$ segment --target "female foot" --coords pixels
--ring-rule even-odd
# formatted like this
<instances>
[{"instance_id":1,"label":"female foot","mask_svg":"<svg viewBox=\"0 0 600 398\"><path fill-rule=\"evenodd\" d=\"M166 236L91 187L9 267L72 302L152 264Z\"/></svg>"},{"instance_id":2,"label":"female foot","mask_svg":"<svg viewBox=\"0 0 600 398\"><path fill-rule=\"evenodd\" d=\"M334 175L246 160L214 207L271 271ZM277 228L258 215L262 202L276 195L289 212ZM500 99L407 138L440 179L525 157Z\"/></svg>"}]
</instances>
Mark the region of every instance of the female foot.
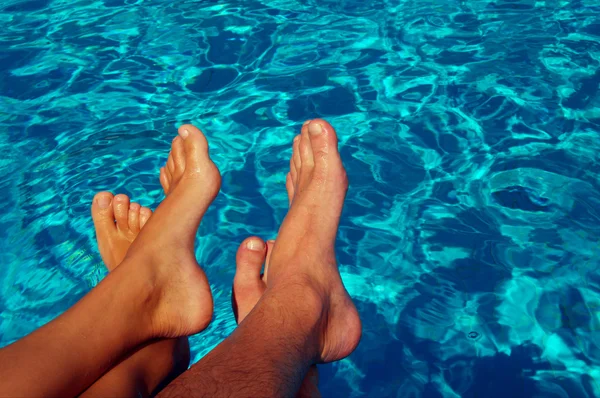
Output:
<instances>
[{"instance_id":1,"label":"female foot","mask_svg":"<svg viewBox=\"0 0 600 398\"><path fill-rule=\"evenodd\" d=\"M123 194L119 194L113 197L112 193L108 192L99 192L94 198L92 205L92 216L96 233L99 251L104 262L109 271L115 269L123 260L131 244L135 239L152 214L151 210L136 203L130 203L129 197Z\"/></svg>"},{"instance_id":2,"label":"female foot","mask_svg":"<svg viewBox=\"0 0 600 398\"><path fill-rule=\"evenodd\" d=\"M187 369L190 359L189 343L187 337L181 337L177 339L167 339L152 343L136 351L105 374L83 393L81 397L105 397L109 396L128 397L145 397L154 395L160 391L160 387L165 385ZM109 271L114 270L124 258L131 244L136 238L152 214L151 210L136 203L131 203L128 196L121 194L114 196L109 192L101 192L95 196L92 206L92 214L100 253Z\"/></svg>"},{"instance_id":3,"label":"female foot","mask_svg":"<svg viewBox=\"0 0 600 398\"><path fill-rule=\"evenodd\" d=\"M119 270L136 273L147 282L152 292L149 298L148 307L152 309L149 321L153 337L176 337L194 334L206 328L212 317L213 305L211 292L206 276L196 261L194 253L194 244L198 227L205 213L219 191L221 179L218 169L209 157L207 140L201 131L192 125L184 125L179 128L179 134L172 142L171 151L166 164L160 171L160 181L167 195L131 245ZM141 270L138 264L146 264Z\"/></svg>"},{"instance_id":4,"label":"female foot","mask_svg":"<svg viewBox=\"0 0 600 398\"><path fill-rule=\"evenodd\" d=\"M208 155L208 146L204 135L195 127L187 125L179 129L180 137L174 140L166 171L162 177L163 185L167 184L168 195L144 226L127 251L124 259L107 277L69 309L52 321L23 338L0 350L0 390L7 396L76 396L84 391L131 352L154 339L191 335L204 329L211 319L213 306L211 292L204 273L195 260L194 251L194 240L201 219L220 188L220 174ZM119 260L116 255L106 260L113 265ZM97 204L107 210L106 202ZM122 240L108 240L114 243Z\"/></svg>"},{"instance_id":5,"label":"female foot","mask_svg":"<svg viewBox=\"0 0 600 398\"><path fill-rule=\"evenodd\" d=\"M242 322L258 302L266 289L266 284L264 280L267 274L260 274L264 264L266 269L269 263L269 258L271 254L275 241L272 240L265 243L259 237L250 237L243 241L238 249L236 257L236 271L234 279L232 297L232 306L236 321L238 324ZM297 395L298 398L314 398L321 397L318 387L318 373L317 366L313 365L309 370L303 381L302 385Z\"/></svg>"}]
</instances>

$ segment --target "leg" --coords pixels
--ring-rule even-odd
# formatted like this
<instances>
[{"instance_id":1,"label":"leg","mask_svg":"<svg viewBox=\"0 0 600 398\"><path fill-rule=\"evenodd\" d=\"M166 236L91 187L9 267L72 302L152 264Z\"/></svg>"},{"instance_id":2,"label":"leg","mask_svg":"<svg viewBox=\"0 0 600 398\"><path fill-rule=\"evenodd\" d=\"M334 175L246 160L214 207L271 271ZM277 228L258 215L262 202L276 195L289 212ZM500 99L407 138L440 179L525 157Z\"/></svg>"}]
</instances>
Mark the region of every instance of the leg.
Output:
<instances>
[{"instance_id":1,"label":"leg","mask_svg":"<svg viewBox=\"0 0 600 398\"><path fill-rule=\"evenodd\" d=\"M306 123L302 128L301 138L295 140L290 175L287 183L292 189L292 205L280 229L267 270L267 288L255 307L234 332L202 360L162 391L163 396L292 396L296 394L311 365L338 360L347 356L357 347L361 334L361 324L356 309L342 283L334 256L334 243L347 186L346 174L337 150L337 138L334 130L327 122L317 119Z\"/></svg>"},{"instance_id":2,"label":"leg","mask_svg":"<svg viewBox=\"0 0 600 398\"><path fill-rule=\"evenodd\" d=\"M172 338L193 334L205 329L212 316L212 295L204 273L196 262L193 249L196 232L203 215L221 187L219 172L208 156L208 145L202 133L192 126L186 125L179 129L180 138L174 140L170 160L174 167L168 165L169 181L162 177L170 186L170 193L160 205L131 246L124 261L95 288L70 309L56 319L22 339L0 350L0 390L6 396L73 396L82 392L135 347L157 338Z\"/></svg>"},{"instance_id":3,"label":"leg","mask_svg":"<svg viewBox=\"0 0 600 398\"><path fill-rule=\"evenodd\" d=\"M265 262L265 270L268 266L275 241L269 241L265 244L260 238L252 237L243 241L238 250L236 260L236 272L233 285L232 304L237 323L241 323L247 316L255 306L262 296L266 289L266 285L265 281L267 274L261 275L261 268ZM312 365L303 381L297 396L299 398L317 398L321 397L318 387L318 374L317 365Z\"/></svg>"},{"instance_id":4,"label":"leg","mask_svg":"<svg viewBox=\"0 0 600 398\"><path fill-rule=\"evenodd\" d=\"M182 337L177 339L167 339L152 343L136 351L104 375L83 393L81 397L144 397L156 393L159 388L165 385L188 368L190 358L189 345L187 337ZM121 194L114 197L110 192L101 192L95 196L92 206L92 214L100 253L109 271L113 271L124 259L131 244L149 219L152 213L150 209L141 207L138 203L131 203L126 195Z\"/></svg>"}]
</instances>

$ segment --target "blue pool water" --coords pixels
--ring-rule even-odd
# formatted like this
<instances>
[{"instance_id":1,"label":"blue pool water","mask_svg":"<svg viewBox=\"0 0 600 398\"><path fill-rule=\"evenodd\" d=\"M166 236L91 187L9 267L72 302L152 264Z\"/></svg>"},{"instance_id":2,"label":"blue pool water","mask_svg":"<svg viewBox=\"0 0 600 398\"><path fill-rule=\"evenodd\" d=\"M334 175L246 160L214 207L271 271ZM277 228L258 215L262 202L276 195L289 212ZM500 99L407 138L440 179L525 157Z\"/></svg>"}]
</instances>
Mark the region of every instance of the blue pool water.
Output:
<instances>
[{"instance_id":1,"label":"blue pool water","mask_svg":"<svg viewBox=\"0 0 600 398\"><path fill-rule=\"evenodd\" d=\"M215 296L216 317L207 331L192 338L193 361L197 361L235 328L229 302L236 246L249 234L273 238L287 208L284 181L292 140L303 120L321 115L340 131L340 149L351 183L336 245L341 273L365 323L362 343L347 360L321 367L323 396L380 397L600 397L600 137L600 6L597 0L267 0L175 2L159 0L1 0L0 15L0 346L7 345L61 314L106 275L95 244L88 205L96 191L123 192L152 208L163 198L157 175L179 123L194 122L207 133L214 159L223 174L223 190L202 223L197 242L197 257L205 267Z\"/></svg>"}]
</instances>

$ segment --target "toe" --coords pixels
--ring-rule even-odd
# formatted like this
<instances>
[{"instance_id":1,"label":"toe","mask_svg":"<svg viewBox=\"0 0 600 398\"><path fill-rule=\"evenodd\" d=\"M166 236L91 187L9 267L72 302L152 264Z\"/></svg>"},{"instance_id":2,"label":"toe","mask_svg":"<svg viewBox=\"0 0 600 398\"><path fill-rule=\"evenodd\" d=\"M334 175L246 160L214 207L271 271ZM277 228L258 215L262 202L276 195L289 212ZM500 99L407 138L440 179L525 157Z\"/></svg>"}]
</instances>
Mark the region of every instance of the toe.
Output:
<instances>
[{"instance_id":1,"label":"toe","mask_svg":"<svg viewBox=\"0 0 600 398\"><path fill-rule=\"evenodd\" d=\"M127 231L129 228L128 223L128 219L129 207L130 201L128 196L123 194L119 194L114 197L113 202L113 207L115 218L117 225L118 229L122 231Z\"/></svg>"},{"instance_id":2,"label":"toe","mask_svg":"<svg viewBox=\"0 0 600 398\"><path fill-rule=\"evenodd\" d=\"M300 152L299 147L301 139L301 135L297 135L294 139L293 144L293 149L292 158L296 171L299 173L300 170L302 165L301 162Z\"/></svg>"},{"instance_id":3,"label":"toe","mask_svg":"<svg viewBox=\"0 0 600 398\"><path fill-rule=\"evenodd\" d=\"M301 162L303 166L303 169L307 167L311 168L314 166L313 149L312 150L310 135L308 131L308 128L304 128L299 141L299 149Z\"/></svg>"},{"instance_id":4,"label":"toe","mask_svg":"<svg viewBox=\"0 0 600 398\"><path fill-rule=\"evenodd\" d=\"M239 324L252 309L261 297L265 289L265 284L261 281L260 272L266 256L266 245L259 237L252 237L244 240L237 251L236 260L236 272L233 285L233 297L234 313L237 309L237 320Z\"/></svg>"},{"instance_id":5,"label":"toe","mask_svg":"<svg viewBox=\"0 0 600 398\"><path fill-rule=\"evenodd\" d=\"M176 136L172 143L171 156L173 160L174 168L172 172L176 179L180 177L185 169L185 152L183 139L179 136Z\"/></svg>"},{"instance_id":6,"label":"toe","mask_svg":"<svg viewBox=\"0 0 600 398\"><path fill-rule=\"evenodd\" d=\"M264 268L263 277L263 281L266 285L268 277L268 275L270 260L274 247L276 241L274 240L268 240L267 243L267 254Z\"/></svg>"},{"instance_id":7,"label":"toe","mask_svg":"<svg viewBox=\"0 0 600 398\"><path fill-rule=\"evenodd\" d=\"M294 163L293 156L293 154L290 160L290 171L289 173L292 179L292 182L295 186L297 179L298 173Z\"/></svg>"},{"instance_id":8,"label":"toe","mask_svg":"<svg viewBox=\"0 0 600 398\"><path fill-rule=\"evenodd\" d=\"M152 215L152 211L148 208L146 207L142 207L140 210L140 219L139 221L140 225L139 227L140 229L144 227L144 226Z\"/></svg>"},{"instance_id":9,"label":"toe","mask_svg":"<svg viewBox=\"0 0 600 398\"><path fill-rule=\"evenodd\" d=\"M137 234L139 232L140 228L140 212L141 206L137 203L131 203L129 208L128 219L128 224L130 231Z\"/></svg>"},{"instance_id":10,"label":"toe","mask_svg":"<svg viewBox=\"0 0 600 398\"><path fill-rule=\"evenodd\" d=\"M163 168L165 175L170 187L174 185L175 185L175 183L172 175L167 166L167 164L165 164L165 166Z\"/></svg>"},{"instance_id":11,"label":"toe","mask_svg":"<svg viewBox=\"0 0 600 398\"><path fill-rule=\"evenodd\" d=\"M185 153L185 158L186 170L188 165L193 169L201 168L207 164L205 163L210 161L208 155L208 143L203 133L193 125L187 124L181 126L178 131L183 141L183 145Z\"/></svg>"},{"instance_id":12,"label":"toe","mask_svg":"<svg viewBox=\"0 0 600 398\"><path fill-rule=\"evenodd\" d=\"M302 164L302 167L299 171L298 175L297 188L299 192L306 188L312 179L314 166L314 162L313 153L311 145L310 138L307 128L303 128L303 132L300 139L299 148L300 156Z\"/></svg>"},{"instance_id":13,"label":"toe","mask_svg":"<svg viewBox=\"0 0 600 398\"><path fill-rule=\"evenodd\" d=\"M172 177L174 177L175 168L175 164L173 159L173 155L174 154L170 153L166 164L166 168L169 172Z\"/></svg>"},{"instance_id":14,"label":"toe","mask_svg":"<svg viewBox=\"0 0 600 398\"><path fill-rule=\"evenodd\" d=\"M290 205L291 205L294 195L294 186L293 179L291 175L291 173L288 173L286 177L286 188Z\"/></svg>"},{"instance_id":15,"label":"toe","mask_svg":"<svg viewBox=\"0 0 600 398\"><path fill-rule=\"evenodd\" d=\"M112 203L113 199L112 193L108 192L101 192L96 194L93 200L92 207L92 216L97 233L101 231L109 231L115 229L115 221Z\"/></svg>"},{"instance_id":16,"label":"toe","mask_svg":"<svg viewBox=\"0 0 600 398\"><path fill-rule=\"evenodd\" d=\"M266 250L267 248L265 242L261 239L257 237L250 237L243 241L238 250L236 256L236 279L245 278L253 280L257 280L260 278L260 274L266 255Z\"/></svg>"},{"instance_id":17,"label":"toe","mask_svg":"<svg viewBox=\"0 0 600 398\"><path fill-rule=\"evenodd\" d=\"M164 167L161 167L160 169L159 180L162 187L166 195L169 191L170 184Z\"/></svg>"},{"instance_id":18,"label":"toe","mask_svg":"<svg viewBox=\"0 0 600 398\"><path fill-rule=\"evenodd\" d=\"M316 168L321 168L325 166L335 157L339 160L339 155L337 146L338 142L337 135L333 127L327 122L321 119L314 119L307 127L308 134L310 138L310 144Z\"/></svg>"}]
</instances>

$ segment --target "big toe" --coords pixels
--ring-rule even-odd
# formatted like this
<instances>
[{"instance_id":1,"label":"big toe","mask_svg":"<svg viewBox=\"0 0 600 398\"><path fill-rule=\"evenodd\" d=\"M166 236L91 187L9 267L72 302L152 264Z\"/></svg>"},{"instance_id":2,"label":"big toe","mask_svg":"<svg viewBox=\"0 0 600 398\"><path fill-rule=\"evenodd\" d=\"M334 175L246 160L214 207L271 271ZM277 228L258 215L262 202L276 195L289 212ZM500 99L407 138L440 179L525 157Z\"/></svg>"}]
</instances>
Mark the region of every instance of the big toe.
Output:
<instances>
[{"instance_id":1,"label":"big toe","mask_svg":"<svg viewBox=\"0 0 600 398\"><path fill-rule=\"evenodd\" d=\"M96 194L92 203L92 216L95 228L97 233L103 233L115 230L115 221L112 203L113 199L113 194L109 192L101 192Z\"/></svg>"},{"instance_id":2,"label":"big toe","mask_svg":"<svg viewBox=\"0 0 600 398\"><path fill-rule=\"evenodd\" d=\"M329 123L322 119L314 119L306 126L307 132L310 139L310 144L312 151L314 166L310 179L320 185L336 192L345 192L348 186L347 175L342 163L338 148L338 139L336 131Z\"/></svg>"},{"instance_id":3,"label":"big toe","mask_svg":"<svg viewBox=\"0 0 600 398\"><path fill-rule=\"evenodd\" d=\"M243 241L238 249L236 257L236 273L234 278L232 304L237 322L241 323L259 300L263 293L266 287L261 278L261 270L267 254L267 247L264 241L257 237L250 237Z\"/></svg>"},{"instance_id":4,"label":"big toe","mask_svg":"<svg viewBox=\"0 0 600 398\"><path fill-rule=\"evenodd\" d=\"M315 164L315 168L321 167L326 163L339 159L338 146L338 138L335 129L326 121L322 119L314 119L306 126L310 139L310 143L312 150Z\"/></svg>"},{"instance_id":5,"label":"big toe","mask_svg":"<svg viewBox=\"0 0 600 398\"><path fill-rule=\"evenodd\" d=\"M185 153L185 159L186 171L197 167L201 167L206 165L206 162L209 162L208 143L203 133L196 127L190 124L186 124L179 127L178 131L179 135L183 140L183 146Z\"/></svg>"}]
</instances>

